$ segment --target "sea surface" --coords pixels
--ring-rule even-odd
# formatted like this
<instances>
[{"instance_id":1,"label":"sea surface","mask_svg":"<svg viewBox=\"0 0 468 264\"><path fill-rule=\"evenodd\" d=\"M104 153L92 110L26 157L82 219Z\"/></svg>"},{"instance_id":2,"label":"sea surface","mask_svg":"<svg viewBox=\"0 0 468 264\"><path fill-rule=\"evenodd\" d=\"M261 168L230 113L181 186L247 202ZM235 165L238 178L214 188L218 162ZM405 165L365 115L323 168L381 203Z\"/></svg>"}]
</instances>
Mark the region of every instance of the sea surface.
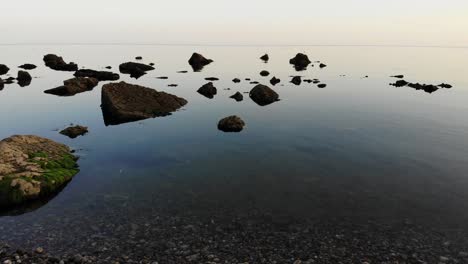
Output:
<instances>
[{"instance_id":1,"label":"sea surface","mask_svg":"<svg viewBox=\"0 0 468 264\"><path fill-rule=\"evenodd\" d=\"M7 85L0 93L0 139L16 134L34 134L67 144L79 155L80 171L65 188L49 200L23 211L0 216L0 240L19 247L34 248L41 245L49 252L60 254L72 250L90 252L108 242L131 238L147 241L162 239L141 231L142 226L166 226L162 221L169 218L174 223L196 221L203 223L241 219L246 221L291 223L344 221L358 225L371 222L383 225L410 223L442 233L467 234L468 224L468 48L291 46L285 47L98 45L11 45L0 47L0 63L8 65L12 76L16 77L17 65L35 63L39 68L29 71L34 78L29 86ZM122 74L120 80L149 87L185 98L189 103L173 115L106 127L100 106L102 81L94 90L69 97L61 97L42 93L73 77L73 72L58 72L45 67L41 57L49 53L58 54L82 67L99 70L112 65L111 71L118 72L118 65L142 55L142 63L155 63L155 69L138 79ZM245 93L254 88L245 78L268 85L278 93L281 100L265 107L257 105ZM450 83L453 87L429 93L407 87L389 86L398 79L389 76L403 74L406 81L430 84ZM224 133L217 129L218 120L230 115L239 115L247 125L241 133ZM298 73L288 62L298 51L307 54L311 60L325 63L327 67L319 68L317 63ZM215 61L200 72L194 72L187 62L193 52L198 52ZM57 132L72 123L87 126L90 133L71 140ZM210 100L196 92L206 82L205 77L216 77L217 96ZM311 83L291 84L291 75L320 80L328 86L322 89ZM240 103L230 98L237 91L243 93L245 99ZM274 87L268 81L275 75L282 82ZM271 60L266 64L258 58L266 52ZM260 77L262 69L271 72L269 77ZM241 78L240 84L233 83L232 78ZM156 78L167 75L167 80Z\"/></svg>"}]
</instances>

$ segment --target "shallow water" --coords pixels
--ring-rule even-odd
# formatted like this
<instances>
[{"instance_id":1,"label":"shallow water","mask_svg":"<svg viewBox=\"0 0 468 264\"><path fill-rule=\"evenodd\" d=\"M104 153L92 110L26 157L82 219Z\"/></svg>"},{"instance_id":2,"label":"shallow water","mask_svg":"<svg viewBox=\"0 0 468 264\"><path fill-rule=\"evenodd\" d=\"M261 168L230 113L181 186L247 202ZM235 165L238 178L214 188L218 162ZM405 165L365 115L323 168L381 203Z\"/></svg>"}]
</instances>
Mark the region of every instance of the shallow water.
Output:
<instances>
[{"instance_id":1,"label":"shallow water","mask_svg":"<svg viewBox=\"0 0 468 264\"><path fill-rule=\"evenodd\" d=\"M342 219L359 224L372 220L381 223L409 221L441 231L456 229L466 233L468 216L468 106L467 49L383 47L202 47L69 45L65 46L1 46L1 63L8 64L11 75L16 76L16 67L24 63L34 63L40 67L31 71L34 78L30 86L7 85L0 93L0 139L15 134L35 134L64 143L77 150L81 172L55 197L41 207L24 214L0 217L0 239L21 246L45 245L50 252L61 252L70 247L71 239L86 239L99 233L101 239L116 239L129 232L126 226L133 224L150 225L157 222L158 216L191 217L204 220L242 217L261 220L266 217L296 222ZM136 80L121 74L121 80L168 92L185 98L189 102L183 109L170 116L105 127L100 106L101 84L92 91L69 97L58 97L42 93L47 89L61 85L62 81L72 77L71 72L57 72L43 66L42 55L54 53L87 68L102 70L109 64L116 73L121 62L132 61L135 56L142 56L144 63L154 62L157 69ZM273 89L280 95L281 101L262 107L257 105L244 94L244 101L238 102L228 97L238 91L247 92L254 86L243 80L249 78L266 84L273 75L283 81ZM396 88L388 84L397 80L388 76L403 73L407 81L431 84L450 83L454 88L439 90L431 94L405 87ZM222 133L215 126L221 118L234 114L241 116L248 126L240 133ZM326 68L311 67L299 73L287 62L298 52L305 52L312 61L319 60L327 64ZM186 62L194 50L216 61L199 72L193 72ZM56 132L71 123L89 126L90 134L70 140ZM204 77L217 77L218 94L210 100L197 93L197 89L206 82ZM313 84L292 85L289 81L292 75L317 78L328 86L320 90ZM270 55L270 62L266 64L257 59L266 52ZM272 73L268 78L258 75L262 69ZM123 227L102 231L102 225ZM239 85L230 81L237 77L243 81ZM168 75L168 80L156 79ZM147 240L155 239L139 234ZM187 69L189 73L176 73Z\"/></svg>"}]
</instances>

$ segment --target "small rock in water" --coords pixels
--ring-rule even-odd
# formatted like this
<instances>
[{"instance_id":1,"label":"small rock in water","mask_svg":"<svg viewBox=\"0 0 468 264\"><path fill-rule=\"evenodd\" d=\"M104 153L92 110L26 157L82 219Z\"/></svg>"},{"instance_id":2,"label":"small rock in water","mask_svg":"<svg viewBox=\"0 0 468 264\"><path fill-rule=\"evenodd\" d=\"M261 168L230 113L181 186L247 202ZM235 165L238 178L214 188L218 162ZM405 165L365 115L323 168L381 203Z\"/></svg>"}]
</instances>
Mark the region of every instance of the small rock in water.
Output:
<instances>
[{"instance_id":1,"label":"small rock in water","mask_svg":"<svg viewBox=\"0 0 468 264\"><path fill-rule=\"evenodd\" d=\"M291 83L295 84L296 85L300 85L302 81L301 78L301 76L294 76L291 81Z\"/></svg>"},{"instance_id":2,"label":"small rock in water","mask_svg":"<svg viewBox=\"0 0 468 264\"><path fill-rule=\"evenodd\" d=\"M60 134L67 136L72 139L86 134L87 132L88 134L88 128L83 126L77 125L76 126L72 126L60 131Z\"/></svg>"},{"instance_id":3,"label":"small rock in water","mask_svg":"<svg viewBox=\"0 0 468 264\"><path fill-rule=\"evenodd\" d=\"M214 86L212 82L209 82L198 89L197 92L201 94L210 99L214 98L214 94L215 96L217 94L217 90Z\"/></svg>"},{"instance_id":4,"label":"small rock in water","mask_svg":"<svg viewBox=\"0 0 468 264\"><path fill-rule=\"evenodd\" d=\"M238 78L234 78L232 81L235 83L239 83L242 81Z\"/></svg>"},{"instance_id":5,"label":"small rock in water","mask_svg":"<svg viewBox=\"0 0 468 264\"><path fill-rule=\"evenodd\" d=\"M265 54L259 58L265 62L265 63L269 61L269 55L268 54Z\"/></svg>"},{"instance_id":6,"label":"small rock in water","mask_svg":"<svg viewBox=\"0 0 468 264\"><path fill-rule=\"evenodd\" d=\"M274 86L279 83L280 83L281 80L275 77L274 77L270 80L270 84L272 84Z\"/></svg>"},{"instance_id":7,"label":"small rock in water","mask_svg":"<svg viewBox=\"0 0 468 264\"><path fill-rule=\"evenodd\" d=\"M265 106L275 102L279 100L279 95L273 90L267 86L259 84L260 85L257 85L251 90L249 94L251 99L256 103L261 106Z\"/></svg>"},{"instance_id":8,"label":"small rock in water","mask_svg":"<svg viewBox=\"0 0 468 264\"><path fill-rule=\"evenodd\" d=\"M239 92L237 92L233 95L229 97L232 98L236 100L238 102L243 100L243 95Z\"/></svg>"},{"instance_id":9,"label":"small rock in water","mask_svg":"<svg viewBox=\"0 0 468 264\"><path fill-rule=\"evenodd\" d=\"M238 132L242 131L245 125L245 122L239 117L234 115L232 116L231 116L221 119L218 124L218 129L224 132Z\"/></svg>"},{"instance_id":10,"label":"small rock in water","mask_svg":"<svg viewBox=\"0 0 468 264\"><path fill-rule=\"evenodd\" d=\"M260 75L264 77L269 76L270 73L268 71L264 70L260 72Z\"/></svg>"},{"instance_id":11,"label":"small rock in water","mask_svg":"<svg viewBox=\"0 0 468 264\"><path fill-rule=\"evenodd\" d=\"M18 67L26 70L31 70L37 68L37 67L36 65L27 63L28 64L24 64Z\"/></svg>"}]
</instances>

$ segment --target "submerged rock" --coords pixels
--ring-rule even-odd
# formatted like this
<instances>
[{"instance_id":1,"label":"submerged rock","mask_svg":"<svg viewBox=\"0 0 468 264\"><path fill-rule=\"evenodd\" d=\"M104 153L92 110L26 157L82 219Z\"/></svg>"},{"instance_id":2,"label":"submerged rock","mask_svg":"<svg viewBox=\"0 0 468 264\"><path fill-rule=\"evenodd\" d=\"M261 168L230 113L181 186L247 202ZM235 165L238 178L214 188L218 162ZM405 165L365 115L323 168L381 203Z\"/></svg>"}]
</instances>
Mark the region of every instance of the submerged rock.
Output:
<instances>
[{"instance_id":1,"label":"submerged rock","mask_svg":"<svg viewBox=\"0 0 468 264\"><path fill-rule=\"evenodd\" d=\"M72 62L68 63L65 62L62 57L60 57L54 54L46 54L43 59L45 63L46 66L54 70L61 71L77 71L78 69L78 65Z\"/></svg>"},{"instance_id":2,"label":"submerged rock","mask_svg":"<svg viewBox=\"0 0 468 264\"><path fill-rule=\"evenodd\" d=\"M97 79L99 81L114 81L119 79L120 78L119 74L111 72L105 71L99 71L88 69L81 69L77 71L74 74L75 77L88 77Z\"/></svg>"},{"instance_id":3,"label":"submerged rock","mask_svg":"<svg viewBox=\"0 0 468 264\"><path fill-rule=\"evenodd\" d=\"M217 93L217 89L214 86L212 82L209 82L198 89L197 92L208 98L212 99Z\"/></svg>"},{"instance_id":4,"label":"submerged rock","mask_svg":"<svg viewBox=\"0 0 468 264\"><path fill-rule=\"evenodd\" d=\"M179 109L188 103L186 100L177 96L163 92L159 92L153 89L137 85L130 84L123 82L117 83L110 83L103 86L101 97L102 103L101 105L104 117L104 121L106 125L115 125L123 123L141 120L155 117L166 116Z\"/></svg>"},{"instance_id":5,"label":"submerged rock","mask_svg":"<svg viewBox=\"0 0 468 264\"><path fill-rule=\"evenodd\" d=\"M119 69L121 73L126 74L130 74L131 77L137 79L142 76L146 74L147 71L150 71L156 69L153 67L145 64L132 62L127 62L119 65Z\"/></svg>"},{"instance_id":6,"label":"submerged rock","mask_svg":"<svg viewBox=\"0 0 468 264\"><path fill-rule=\"evenodd\" d=\"M205 58L204 56L198 53L193 53L191 57L188 62L192 67L194 71L199 71L203 69L203 67L213 62L213 60Z\"/></svg>"},{"instance_id":7,"label":"submerged rock","mask_svg":"<svg viewBox=\"0 0 468 264\"><path fill-rule=\"evenodd\" d=\"M10 69L6 65L2 64L0 64L0 75L2 75L7 74Z\"/></svg>"},{"instance_id":8,"label":"submerged rock","mask_svg":"<svg viewBox=\"0 0 468 264\"><path fill-rule=\"evenodd\" d=\"M281 82L281 80L275 77L274 77L270 80L270 84L272 84L274 86L279 83Z\"/></svg>"},{"instance_id":9,"label":"submerged rock","mask_svg":"<svg viewBox=\"0 0 468 264\"><path fill-rule=\"evenodd\" d=\"M60 189L78 173L77 158L73 156L69 148L64 145L45 138L31 135L16 135L0 141L0 208L5 208L14 206L29 201L51 195Z\"/></svg>"},{"instance_id":10,"label":"submerged rock","mask_svg":"<svg viewBox=\"0 0 468 264\"><path fill-rule=\"evenodd\" d=\"M292 83L296 85L300 85L302 83L301 76L294 76L291 81L291 83Z\"/></svg>"},{"instance_id":11,"label":"submerged rock","mask_svg":"<svg viewBox=\"0 0 468 264\"><path fill-rule=\"evenodd\" d=\"M32 70L36 68L37 68L37 66L33 64L27 64L29 63L25 64L24 64L18 67L26 70Z\"/></svg>"},{"instance_id":12,"label":"submerged rock","mask_svg":"<svg viewBox=\"0 0 468 264\"><path fill-rule=\"evenodd\" d=\"M243 100L243 95L239 92L237 92L233 95L229 97L232 98L236 100L238 102Z\"/></svg>"},{"instance_id":13,"label":"submerged rock","mask_svg":"<svg viewBox=\"0 0 468 264\"><path fill-rule=\"evenodd\" d=\"M268 54L265 54L259 58L265 62L265 63L269 61L269 55Z\"/></svg>"},{"instance_id":14,"label":"submerged rock","mask_svg":"<svg viewBox=\"0 0 468 264\"><path fill-rule=\"evenodd\" d=\"M24 71L20 71L22 70L18 71L17 79L18 83L21 87L29 86L32 80L32 78L31 76L28 72Z\"/></svg>"},{"instance_id":15,"label":"submerged rock","mask_svg":"<svg viewBox=\"0 0 468 264\"><path fill-rule=\"evenodd\" d=\"M293 64L296 70L301 71L306 69L307 67L311 62L308 57L308 56L302 53L298 53L294 58L290 59L290 64Z\"/></svg>"},{"instance_id":16,"label":"submerged rock","mask_svg":"<svg viewBox=\"0 0 468 264\"><path fill-rule=\"evenodd\" d=\"M87 132L88 134L88 128L83 126L77 125L76 126L72 126L68 127L60 132L60 134L67 136L72 139L86 134Z\"/></svg>"},{"instance_id":17,"label":"submerged rock","mask_svg":"<svg viewBox=\"0 0 468 264\"><path fill-rule=\"evenodd\" d=\"M78 77L67 80L64 81L64 85L51 89L44 91L44 93L56 95L61 96L72 96L76 94L92 90L93 88L97 86L98 82L98 80L94 78L81 77Z\"/></svg>"},{"instance_id":18,"label":"submerged rock","mask_svg":"<svg viewBox=\"0 0 468 264\"><path fill-rule=\"evenodd\" d=\"M234 78L232 81L235 83L239 83L242 81L238 78Z\"/></svg>"},{"instance_id":19,"label":"submerged rock","mask_svg":"<svg viewBox=\"0 0 468 264\"><path fill-rule=\"evenodd\" d=\"M250 91L249 95L252 100L259 105L262 106L268 105L275 102L279 100L279 96L275 91L268 87L264 85L258 84Z\"/></svg>"},{"instance_id":20,"label":"submerged rock","mask_svg":"<svg viewBox=\"0 0 468 264\"><path fill-rule=\"evenodd\" d=\"M224 132L238 132L242 131L245 125L245 122L239 117L234 115L221 119L218 123L218 129Z\"/></svg>"},{"instance_id":21,"label":"submerged rock","mask_svg":"<svg viewBox=\"0 0 468 264\"><path fill-rule=\"evenodd\" d=\"M264 77L269 76L270 73L268 71L264 70L260 72L260 75Z\"/></svg>"}]
</instances>

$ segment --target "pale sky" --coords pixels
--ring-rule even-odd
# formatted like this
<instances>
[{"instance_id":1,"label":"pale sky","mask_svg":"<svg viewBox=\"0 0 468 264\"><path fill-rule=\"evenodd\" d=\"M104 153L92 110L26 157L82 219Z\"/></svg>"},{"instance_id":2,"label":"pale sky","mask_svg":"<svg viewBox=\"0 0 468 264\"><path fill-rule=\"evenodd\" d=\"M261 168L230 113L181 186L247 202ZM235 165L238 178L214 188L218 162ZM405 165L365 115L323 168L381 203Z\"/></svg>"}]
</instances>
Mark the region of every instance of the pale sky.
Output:
<instances>
[{"instance_id":1,"label":"pale sky","mask_svg":"<svg viewBox=\"0 0 468 264\"><path fill-rule=\"evenodd\" d=\"M239 45L407 45L468 46L468 0L258 0L87 0L0 0L0 30L1 34L0 43L4 44L23 43L133 43Z\"/></svg>"}]
</instances>

